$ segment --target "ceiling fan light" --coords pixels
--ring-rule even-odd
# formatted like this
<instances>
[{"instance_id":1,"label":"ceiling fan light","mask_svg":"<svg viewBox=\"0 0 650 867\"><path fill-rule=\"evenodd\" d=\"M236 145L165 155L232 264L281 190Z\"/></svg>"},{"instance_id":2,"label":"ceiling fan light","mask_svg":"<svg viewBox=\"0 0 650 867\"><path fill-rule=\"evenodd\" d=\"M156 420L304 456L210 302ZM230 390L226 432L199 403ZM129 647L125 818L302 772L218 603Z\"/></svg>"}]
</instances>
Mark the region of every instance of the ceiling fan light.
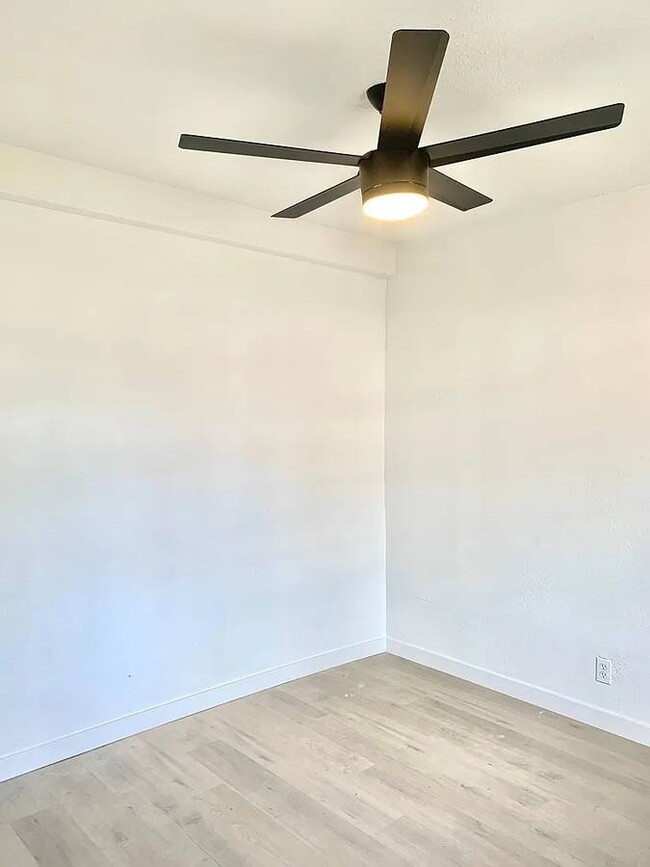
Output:
<instances>
[{"instance_id":1,"label":"ceiling fan light","mask_svg":"<svg viewBox=\"0 0 650 867\"><path fill-rule=\"evenodd\" d=\"M364 213L371 218L386 221L398 221L412 218L426 209L429 203L428 186L429 160L424 151L387 150L370 152L362 157L359 163L359 174Z\"/></svg>"},{"instance_id":2,"label":"ceiling fan light","mask_svg":"<svg viewBox=\"0 0 650 867\"><path fill-rule=\"evenodd\" d=\"M366 215L374 219L385 221L402 221L413 217L423 212L429 205L429 196L421 192L387 191L368 198L363 202L363 210Z\"/></svg>"}]
</instances>

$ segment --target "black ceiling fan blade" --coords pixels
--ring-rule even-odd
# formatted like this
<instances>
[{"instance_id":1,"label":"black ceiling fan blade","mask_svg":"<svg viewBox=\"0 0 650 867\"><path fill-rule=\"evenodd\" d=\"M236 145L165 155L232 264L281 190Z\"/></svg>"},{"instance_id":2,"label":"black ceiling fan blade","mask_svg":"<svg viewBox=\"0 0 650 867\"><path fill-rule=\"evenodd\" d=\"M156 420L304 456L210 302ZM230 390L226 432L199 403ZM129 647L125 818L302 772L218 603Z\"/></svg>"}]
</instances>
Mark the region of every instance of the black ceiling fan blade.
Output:
<instances>
[{"instance_id":1,"label":"black ceiling fan blade","mask_svg":"<svg viewBox=\"0 0 650 867\"><path fill-rule=\"evenodd\" d=\"M452 178L431 168L428 175L428 189L430 197L462 211L467 211L485 204L492 203L492 199Z\"/></svg>"},{"instance_id":2,"label":"black ceiling fan blade","mask_svg":"<svg viewBox=\"0 0 650 867\"><path fill-rule=\"evenodd\" d=\"M442 30L397 30L392 37L378 143L380 149L391 149L402 148L411 150L417 148L427 117L449 39L449 34Z\"/></svg>"},{"instance_id":3,"label":"black ceiling fan blade","mask_svg":"<svg viewBox=\"0 0 650 867\"><path fill-rule=\"evenodd\" d=\"M333 152L278 145L226 139L187 134L181 134L178 148L200 151L252 156L347 166L357 166L361 156Z\"/></svg>"},{"instance_id":4,"label":"black ceiling fan blade","mask_svg":"<svg viewBox=\"0 0 650 867\"><path fill-rule=\"evenodd\" d=\"M295 218L300 217L338 199L360 188L360 181L359 174L334 186L314 195L279 212L272 215L273 217L284 218Z\"/></svg>"},{"instance_id":5,"label":"black ceiling fan blade","mask_svg":"<svg viewBox=\"0 0 650 867\"><path fill-rule=\"evenodd\" d=\"M624 104L619 103L513 127L428 146L424 148L430 156L431 165L436 167L474 159L612 128L620 124L623 116Z\"/></svg>"}]
</instances>

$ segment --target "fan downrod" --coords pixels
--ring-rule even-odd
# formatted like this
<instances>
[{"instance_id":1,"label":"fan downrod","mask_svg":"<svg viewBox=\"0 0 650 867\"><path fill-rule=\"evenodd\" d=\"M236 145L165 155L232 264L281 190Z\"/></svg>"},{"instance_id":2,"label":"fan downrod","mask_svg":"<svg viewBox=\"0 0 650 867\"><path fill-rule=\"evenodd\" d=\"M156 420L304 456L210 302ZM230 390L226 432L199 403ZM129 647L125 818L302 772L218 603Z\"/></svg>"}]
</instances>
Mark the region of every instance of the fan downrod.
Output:
<instances>
[{"instance_id":1,"label":"fan downrod","mask_svg":"<svg viewBox=\"0 0 650 867\"><path fill-rule=\"evenodd\" d=\"M380 113L382 112L384 100L386 84L384 81L373 85L366 90L366 95L371 105Z\"/></svg>"}]
</instances>

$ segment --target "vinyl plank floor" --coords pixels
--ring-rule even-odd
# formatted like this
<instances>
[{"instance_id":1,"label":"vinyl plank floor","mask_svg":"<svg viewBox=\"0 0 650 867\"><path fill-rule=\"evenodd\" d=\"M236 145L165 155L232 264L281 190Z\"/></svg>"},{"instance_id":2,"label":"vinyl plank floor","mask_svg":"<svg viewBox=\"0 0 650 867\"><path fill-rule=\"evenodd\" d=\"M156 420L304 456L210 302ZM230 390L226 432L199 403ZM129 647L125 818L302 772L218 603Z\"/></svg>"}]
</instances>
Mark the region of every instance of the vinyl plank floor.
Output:
<instances>
[{"instance_id":1,"label":"vinyl plank floor","mask_svg":"<svg viewBox=\"0 0 650 867\"><path fill-rule=\"evenodd\" d=\"M518 867L650 867L650 750L535 707L383 653L206 711L0 785L0 867L283 867Z\"/></svg>"}]
</instances>

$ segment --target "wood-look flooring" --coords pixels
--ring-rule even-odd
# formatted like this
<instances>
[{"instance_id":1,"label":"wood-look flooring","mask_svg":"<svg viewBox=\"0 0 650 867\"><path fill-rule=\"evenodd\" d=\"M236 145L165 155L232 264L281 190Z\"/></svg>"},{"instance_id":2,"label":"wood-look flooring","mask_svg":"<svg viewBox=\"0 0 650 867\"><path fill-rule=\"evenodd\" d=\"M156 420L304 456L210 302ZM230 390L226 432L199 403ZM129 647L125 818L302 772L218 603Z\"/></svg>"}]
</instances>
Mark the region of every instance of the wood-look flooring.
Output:
<instances>
[{"instance_id":1,"label":"wood-look flooring","mask_svg":"<svg viewBox=\"0 0 650 867\"><path fill-rule=\"evenodd\" d=\"M590 867L650 866L650 750L512 699L388 655L381 655L322 673L175 722L0 785L0 867L234 867L256 865L447 867L582 865Z\"/></svg>"}]
</instances>

